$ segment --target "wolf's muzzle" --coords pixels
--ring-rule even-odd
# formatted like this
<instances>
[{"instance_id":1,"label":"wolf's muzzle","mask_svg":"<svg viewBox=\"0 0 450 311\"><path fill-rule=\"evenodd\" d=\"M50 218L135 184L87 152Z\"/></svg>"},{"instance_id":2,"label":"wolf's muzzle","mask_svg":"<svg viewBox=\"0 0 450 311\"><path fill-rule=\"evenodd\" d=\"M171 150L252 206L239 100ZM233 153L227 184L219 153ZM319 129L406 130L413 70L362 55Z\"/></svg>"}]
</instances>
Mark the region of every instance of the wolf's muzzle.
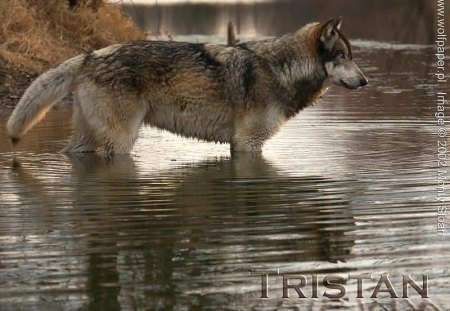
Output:
<instances>
[{"instance_id":1,"label":"wolf's muzzle","mask_svg":"<svg viewBox=\"0 0 450 311\"><path fill-rule=\"evenodd\" d=\"M368 79L365 77L361 77L360 80L360 87L366 86L368 83Z\"/></svg>"}]
</instances>

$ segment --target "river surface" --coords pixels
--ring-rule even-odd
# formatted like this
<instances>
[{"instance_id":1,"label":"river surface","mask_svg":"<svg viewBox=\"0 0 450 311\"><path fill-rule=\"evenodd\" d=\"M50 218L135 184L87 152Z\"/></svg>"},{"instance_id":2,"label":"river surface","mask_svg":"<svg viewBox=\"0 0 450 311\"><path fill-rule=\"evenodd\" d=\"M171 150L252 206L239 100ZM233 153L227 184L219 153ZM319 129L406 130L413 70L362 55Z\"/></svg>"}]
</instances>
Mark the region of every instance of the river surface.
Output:
<instances>
[{"instance_id":1,"label":"river surface","mask_svg":"<svg viewBox=\"0 0 450 311\"><path fill-rule=\"evenodd\" d=\"M350 32L356 61L369 78L370 84L357 92L333 87L322 101L291 120L264 147L263 156L230 158L228 146L189 140L151 128L142 128L131 155L106 159L97 155L67 156L59 153L71 133L70 108L56 108L24 138L14 154L6 138L5 125L9 111L0 113L0 310L362 310L450 310L450 249L449 228L443 237L437 233L437 161L436 91L443 88L434 80L435 64L431 19L420 20L406 35L394 27L387 15L385 25L376 24L381 39L376 39L376 30L370 29L366 38L362 26ZM398 296L402 297L402 275L409 275L422 287L422 274L428 276L428 299L424 299L411 287L409 299L389 299L389 293L381 292L378 299L370 298L382 273L388 274ZM356 280L345 280L346 296L340 299L323 298L324 291L333 292L322 285L324 275L342 275L370 273L374 280L363 280L362 299L356 299ZM280 274L301 274L308 277L304 292L307 297L312 297L311 275L319 277L318 298L299 298L294 289L289 290L290 298L283 298L283 278ZM192 28L172 31L175 39L224 41L223 31L203 31L192 20ZM225 16L229 9L245 19L252 6L207 6ZM177 16L181 6L147 7L151 14ZM241 38L276 35L271 31L246 32L241 23ZM268 272L268 299L261 299L261 274ZM270 15L275 4L257 4L252 11ZM391 1L392 5L402 3L414 13L416 3L429 4L425 1ZM292 16L279 18L280 28L290 30ZM351 30L352 16L359 20L356 8L342 31ZM308 21L300 12L298 26ZM329 15L340 12L334 4ZM391 29L399 35L385 35ZM374 9L374 19L382 14ZM191 11L196 5L186 5ZM287 12L284 3L279 7Z\"/></svg>"}]
</instances>

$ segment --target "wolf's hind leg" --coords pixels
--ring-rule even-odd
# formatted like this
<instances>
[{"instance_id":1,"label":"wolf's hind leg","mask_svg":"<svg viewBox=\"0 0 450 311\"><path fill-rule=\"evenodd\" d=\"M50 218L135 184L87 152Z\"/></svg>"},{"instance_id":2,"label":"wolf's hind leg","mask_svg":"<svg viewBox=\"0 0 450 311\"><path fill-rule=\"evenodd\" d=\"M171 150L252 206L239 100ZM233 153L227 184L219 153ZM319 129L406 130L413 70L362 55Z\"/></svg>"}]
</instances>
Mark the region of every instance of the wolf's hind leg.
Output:
<instances>
[{"instance_id":1,"label":"wolf's hind leg","mask_svg":"<svg viewBox=\"0 0 450 311\"><path fill-rule=\"evenodd\" d=\"M133 147L138 135L138 132L146 113L146 107L137 105L129 109L123 108L124 106L131 105L125 100L122 102L116 101L117 105L113 111L109 111L110 115L114 121L109 120L105 120L103 129L99 135L101 144L100 148L102 148L106 154L112 155L113 154L125 154L130 152Z\"/></svg>"},{"instance_id":2,"label":"wolf's hind leg","mask_svg":"<svg viewBox=\"0 0 450 311\"><path fill-rule=\"evenodd\" d=\"M96 146L93 140L92 136L74 134L69 143L62 151L62 152L67 153L84 153L95 152L96 150Z\"/></svg>"},{"instance_id":3,"label":"wolf's hind leg","mask_svg":"<svg viewBox=\"0 0 450 311\"><path fill-rule=\"evenodd\" d=\"M138 131L130 128L126 128L121 130L117 129L113 129L109 131L103 141L102 147L105 153L109 155L120 154L125 154L130 152L134 145L135 141L137 137Z\"/></svg>"},{"instance_id":4,"label":"wolf's hind leg","mask_svg":"<svg viewBox=\"0 0 450 311\"><path fill-rule=\"evenodd\" d=\"M98 145L95 140L94 134L86 122L80 106L78 104L76 98L73 107L73 120L74 132L71 139L69 143L61 152L68 153L82 153L95 152Z\"/></svg>"},{"instance_id":5,"label":"wolf's hind leg","mask_svg":"<svg viewBox=\"0 0 450 311\"><path fill-rule=\"evenodd\" d=\"M79 99L80 108L79 111L80 120L76 122L79 127L74 136L73 147L76 150L85 150L80 152L86 152L97 149L104 152L109 155L116 154L126 154L131 150L137 137L138 131L148 110L146 103L139 96L120 93L110 89L104 89L100 88L94 83L84 83L79 85L76 95Z\"/></svg>"}]
</instances>

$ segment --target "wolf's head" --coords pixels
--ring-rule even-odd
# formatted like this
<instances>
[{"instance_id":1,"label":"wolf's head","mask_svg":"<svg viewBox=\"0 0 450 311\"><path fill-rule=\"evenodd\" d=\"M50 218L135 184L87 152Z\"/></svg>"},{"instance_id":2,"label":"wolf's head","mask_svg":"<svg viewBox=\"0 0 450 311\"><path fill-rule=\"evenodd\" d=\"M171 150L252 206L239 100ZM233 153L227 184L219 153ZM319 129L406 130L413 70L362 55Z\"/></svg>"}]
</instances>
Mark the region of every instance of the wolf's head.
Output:
<instances>
[{"instance_id":1,"label":"wolf's head","mask_svg":"<svg viewBox=\"0 0 450 311\"><path fill-rule=\"evenodd\" d=\"M329 83L344 87L350 89L355 89L367 85L368 81L367 79L358 67L353 60L350 43L340 31L342 21L342 17L338 17L319 25L319 29L317 46L319 58L323 65L327 76L326 81Z\"/></svg>"}]
</instances>

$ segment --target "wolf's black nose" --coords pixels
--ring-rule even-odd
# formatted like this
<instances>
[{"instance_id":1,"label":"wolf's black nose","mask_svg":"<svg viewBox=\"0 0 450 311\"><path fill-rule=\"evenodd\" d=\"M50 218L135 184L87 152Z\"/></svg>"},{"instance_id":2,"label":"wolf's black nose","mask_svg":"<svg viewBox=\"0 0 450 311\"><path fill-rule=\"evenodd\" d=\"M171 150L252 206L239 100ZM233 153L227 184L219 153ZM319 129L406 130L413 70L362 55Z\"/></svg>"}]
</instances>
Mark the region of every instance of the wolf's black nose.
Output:
<instances>
[{"instance_id":1,"label":"wolf's black nose","mask_svg":"<svg viewBox=\"0 0 450 311\"><path fill-rule=\"evenodd\" d=\"M364 78L360 78L360 86L364 86L368 84L368 82L367 78L363 77Z\"/></svg>"}]
</instances>

